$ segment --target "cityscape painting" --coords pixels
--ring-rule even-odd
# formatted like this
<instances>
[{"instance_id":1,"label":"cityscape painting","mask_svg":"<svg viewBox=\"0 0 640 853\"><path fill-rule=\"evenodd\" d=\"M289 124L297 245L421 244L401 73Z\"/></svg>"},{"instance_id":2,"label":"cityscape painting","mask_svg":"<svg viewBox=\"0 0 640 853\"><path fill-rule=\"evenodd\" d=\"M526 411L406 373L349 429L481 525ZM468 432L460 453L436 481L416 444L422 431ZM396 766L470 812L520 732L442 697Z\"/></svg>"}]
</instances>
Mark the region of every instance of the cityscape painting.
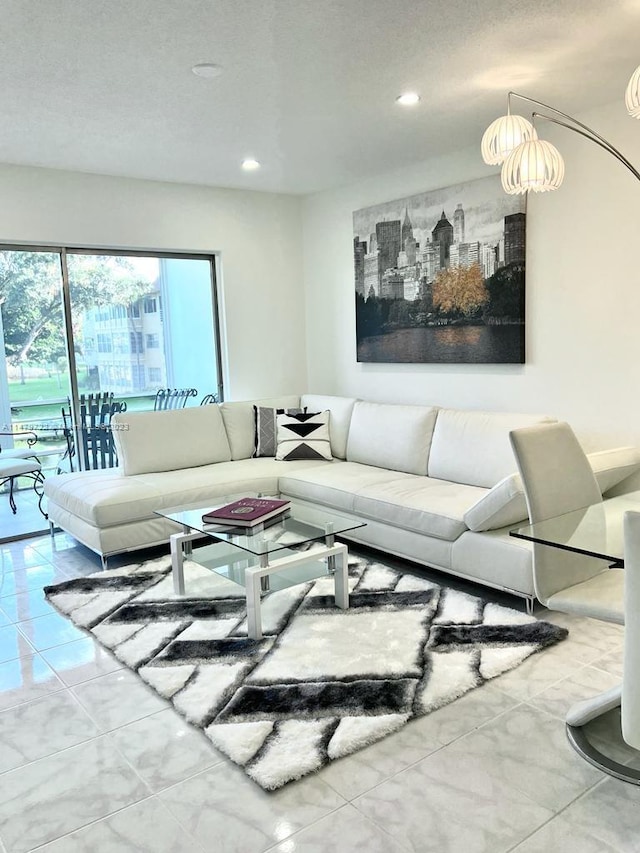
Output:
<instances>
[{"instance_id":1,"label":"cityscape painting","mask_svg":"<svg viewBox=\"0 0 640 853\"><path fill-rule=\"evenodd\" d=\"M358 362L453 363L525 363L525 197L505 195L497 175L367 208L353 213L357 354Z\"/></svg>"}]
</instances>

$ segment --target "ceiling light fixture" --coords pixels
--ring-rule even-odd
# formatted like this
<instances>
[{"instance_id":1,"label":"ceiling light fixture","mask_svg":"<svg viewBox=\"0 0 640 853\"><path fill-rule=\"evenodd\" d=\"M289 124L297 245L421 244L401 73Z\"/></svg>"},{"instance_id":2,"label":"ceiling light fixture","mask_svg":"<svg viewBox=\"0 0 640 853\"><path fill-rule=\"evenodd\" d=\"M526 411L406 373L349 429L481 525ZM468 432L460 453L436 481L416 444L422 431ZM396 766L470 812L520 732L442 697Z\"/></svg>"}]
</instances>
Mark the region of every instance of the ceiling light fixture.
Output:
<instances>
[{"instance_id":1,"label":"ceiling light fixture","mask_svg":"<svg viewBox=\"0 0 640 853\"><path fill-rule=\"evenodd\" d=\"M194 65L191 70L197 76L210 79L219 76L222 72L222 66L211 62L207 62Z\"/></svg>"},{"instance_id":2,"label":"ceiling light fixture","mask_svg":"<svg viewBox=\"0 0 640 853\"><path fill-rule=\"evenodd\" d=\"M252 171L256 170L260 168L260 163L253 158L245 158L242 162L241 167L246 171Z\"/></svg>"},{"instance_id":3,"label":"ceiling light fixture","mask_svg":"<svg viewBox=\"0 0 640 853\"><path fill-rule=\"evenodd\" d=\"M564 161L558 149L549 142L539 139L535 127L536 119L544 119L579 134L598 145L617 159L640 181L640 172L606 139L581 122L549 105L514 92L508 92L507 114L493 121L482 137L481 150L484 161L489 165L502 164L502 185L507 194L516 194L552 191L560 186L564 177ZM640 67L634 74L627 89L627 107L632 115L640 118ZM518 98L549 111L554 115L533 111L531 122L521 116L511 115L511 97ZM630 104L637 104L638 115L630 109ZM635 84L635 102L629 93Z\"/></svg>"},{"instance_id":4,"label":"ceiling light fixture","mask_svg":"<svg viewBox=\"0 0 640 853\"><path fill-rule=\"evenodd\" d=\"M397 103L403 106L411 106L415 105L420 101L420 97L417 93L413 92L409 92L399 95L396 99Z\"/></svg>"}]
</instances>

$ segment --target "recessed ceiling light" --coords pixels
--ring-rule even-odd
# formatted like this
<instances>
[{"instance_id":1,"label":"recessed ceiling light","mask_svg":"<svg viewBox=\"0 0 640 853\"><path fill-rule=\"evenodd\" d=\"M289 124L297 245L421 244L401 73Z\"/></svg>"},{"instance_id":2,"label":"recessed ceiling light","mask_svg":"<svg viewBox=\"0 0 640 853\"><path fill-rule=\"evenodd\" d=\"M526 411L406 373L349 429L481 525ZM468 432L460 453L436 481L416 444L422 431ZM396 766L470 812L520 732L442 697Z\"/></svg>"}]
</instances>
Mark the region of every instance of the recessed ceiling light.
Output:
<instances>
[{"instance_id":1,"label":"recessed ceiling light","mask_svg":"<svg viewBox=\"0 0 640 853\"><path fill-rule=\"evenodd\" d=\"M205 78L213 78L219 76L222 72L222 66L209 62L204 63L200 63L193 66L191 70L196 75Z\"/></svg>"},{"instance_id":2,"label":"recessed ceiling light","mask_svg":"<svg viewBox=\"0 0 640 853\"><path fill-rule=\"evenodd\" d=\"M412 106L416 104L420 101L420 97L417 93L413 92L408 92L400 95L396 98L396 102L404 106Z\"/></svg>"},{"instance_id":3,"label":"recessed ceiling light","mask_svg":"<svg viewBox=\"0 0 640 853\"><path fill-rule=\"evenodd\" d=\"M260 163L256 160L252 158L245 158L242 162L242 168L247 171L252 171L260 168Z\"/></svg>"}]
</instances>

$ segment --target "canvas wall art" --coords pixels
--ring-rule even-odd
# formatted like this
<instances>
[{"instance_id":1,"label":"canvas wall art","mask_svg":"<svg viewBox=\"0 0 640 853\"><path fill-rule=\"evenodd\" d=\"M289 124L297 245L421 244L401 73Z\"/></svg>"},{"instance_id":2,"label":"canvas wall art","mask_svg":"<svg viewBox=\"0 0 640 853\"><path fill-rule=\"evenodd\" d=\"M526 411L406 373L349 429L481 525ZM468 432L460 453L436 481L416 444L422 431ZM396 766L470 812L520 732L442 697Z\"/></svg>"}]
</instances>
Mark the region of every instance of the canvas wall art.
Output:
<instances>
[{"instance_id":1,"label":"canvas wall art","mask_svg":"<svg viewBox=\"0 0 640 853\"><path fill-rule=\"evenodd\" d=\"M505 195L498 175L365 208L353 213L357 354L358 362L461 363L523 363L525 359L525 245L526 217L524 196Z\"/></svg>"}]
</instances>

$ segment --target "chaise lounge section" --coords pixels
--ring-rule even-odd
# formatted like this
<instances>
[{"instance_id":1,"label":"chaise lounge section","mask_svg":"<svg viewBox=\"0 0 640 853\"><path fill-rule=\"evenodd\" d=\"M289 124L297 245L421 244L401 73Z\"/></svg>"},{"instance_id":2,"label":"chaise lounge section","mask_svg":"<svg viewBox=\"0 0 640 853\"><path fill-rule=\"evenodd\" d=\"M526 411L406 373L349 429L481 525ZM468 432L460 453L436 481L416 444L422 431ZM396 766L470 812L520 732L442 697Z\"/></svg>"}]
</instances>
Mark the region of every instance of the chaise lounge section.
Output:
<instances>
[{"instance_id":1,"label":"chaise lounge section","mask_svg":"<svg viewBox=\"0 0 640 853\"><path fill-rule=\"evenodd\" d=\"M44 486L50 520L101 556L104 562L111 555L167 542L178 526L154 514L154 510L189 504L206 504L221 496L255 492L284 495L304 505L321 520L323 507L365 520L366 526L349 534L349 539L436 569L524 597L530 607L534 599L530 544L509 536L509 530L527 518L526 501L509 441L510 430L552 421L547 416L443 409L439 407L374 403L350 398L305 394L163 412L130 413L114 416L113 424L120 465L119 469L80 472L49 478ZM255 436L254 406L329 411L332 460L277 461L272 457L254 458ZM593 453L589 457L603 495L640 468L640 453L633 447Z\"/></svg>"}]
</instances>

